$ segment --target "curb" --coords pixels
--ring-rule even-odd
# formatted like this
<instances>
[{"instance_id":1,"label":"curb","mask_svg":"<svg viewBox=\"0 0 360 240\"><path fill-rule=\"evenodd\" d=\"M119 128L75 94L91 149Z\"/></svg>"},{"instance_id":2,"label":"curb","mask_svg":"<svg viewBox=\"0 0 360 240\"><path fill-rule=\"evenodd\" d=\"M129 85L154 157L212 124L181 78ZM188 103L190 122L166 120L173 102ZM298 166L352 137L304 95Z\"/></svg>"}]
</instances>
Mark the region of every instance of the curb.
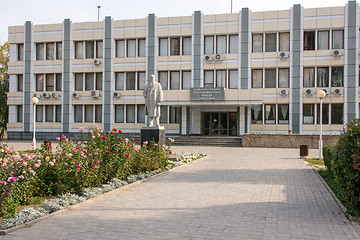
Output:
<instances>
[{"instance_id":1,"label":"curb","mask_svg":"<svg viewBox=\"0 0 360 240\"><path fill-rule=\"evenodd\" d=\"M82 202L57 211L49 214L45 216L41 217L25 223L21 225L13 227L8 229L2 230L0 230L0 236L3 236L15 231L19 229L31 227L33 225L37 223L52 217L65 212L71 210L81 207L91 202L92 201L97 200L113 193L118 192L125 191L129 189L137 186L147 181L152 179L169 173L174 169L180 168L188 165L191 164L196 161L207 158L209 156L207 155L200 158L182 165L178 166L175 167L165 171L137 181L113 190L97 196L86 200Z\"/></svg>"}]
</instances>

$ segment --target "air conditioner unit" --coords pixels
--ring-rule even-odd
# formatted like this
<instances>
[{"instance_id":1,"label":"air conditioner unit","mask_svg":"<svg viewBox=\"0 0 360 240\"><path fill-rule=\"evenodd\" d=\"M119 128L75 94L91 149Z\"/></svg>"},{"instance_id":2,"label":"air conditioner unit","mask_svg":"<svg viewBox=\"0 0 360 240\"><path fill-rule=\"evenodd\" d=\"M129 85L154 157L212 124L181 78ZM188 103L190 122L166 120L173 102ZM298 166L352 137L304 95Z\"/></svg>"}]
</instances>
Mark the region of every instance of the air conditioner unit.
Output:
<instances>
[{"instance_id":1,"label":"air conditioner unit","mask_svg":"<svg viewBox=\"0 0 360 240\"><path fill-rule=\"evenodd\" d=\"M289 53L285 52L280 52L279 55L280 58L283 59L287 59L289 57Z\"/></svg>"},{"instance_id":2,"label":"air conditioner unit","mask_svg":"<svg viewBox=\"0 0 360 240\"><path fill-rule=\"evenodd\" d=\"M221 54L216 54L214 57L215 60L217 61L221 61L225 59L225 55Z\"/></svg>"},{"instance_id":3,"label":"air conditioner unit","mask_svg":"<svg viewBox=\"0 0 360 240\"><path fill-rule=\"evenodd\" d=\"M95 97L94 98L100 97L100 91L98 90L92 90L91 93L91 97Z\"/></svg>"},{"instance_id":4,"label":"air conditioner unit","mask_svg":"<svg viewBox=\"0 0 360 240\"><path fill-rule=\"evenodd\" d=\"M97 59L94 59L93 63L95 64L93 65L97 65L101 64L101 61Z\"/></svg>"},{"instance_id":5,"label":"air conditioner unit","mask_svg":"<svg viewBox=\"0 0 360 240\"><path fill-rule=\"evenodd\" d=\"M307 89L306 92L307 95L312 95L313 94L313 90L311 89Z\"/></svg>"},{"instance_id":6,"label":"air conditioner unit","mask_svg":"<svg viewBox=\"0 0 360 240\"><path fill-rule=\"evenodd\" d=\"M73 98L79 98L80 96L81 95L77 93L73 93Z\"/></svg>"},{"instance_id":7,"label":"air conditioner unit","mask_svg":"<svg viewBox=\"0 0 360 240\"><path fill-rule=\"evenodd\" d=\"M280 91L280 95L284 97L288 95L288 90L284 89L283 89Z\"/></svg>"},{"instance_id":8,"label":"air conditioner unit","mask_svg":"<svg viewBox=\"0 0 360 240\"><path fill-rule=\"evenodd\" d=\"M332 51L333 56L342 56L343 54L342 50L339 50L337 49Z\"/></svg>"},{"instance_id":9,"label":"air conditioner unit","mask_svg":"<svg viewBox=\"0 0 360 240\"><path fill-rule=\"evenodd\" d=\"M38 94L34 93L33 96L33 97L42 98L43 97L42 94Z\"/></svg>"},{"instance_id":10,"label":"air conditioner unit","mask_svg":"<svg viewBox=\"0 0 360 240\"><path fill-rule=\"evenodd\" d=\"M50 98L52 96L48 93L43 93L42 96L44 98Z\"/></svg>"},{"instance_id":11,"label":"air conditioner unit","mask_svg":"<svg viewBox=\"0 0 360 240\"><path fill-rule=\"evenodd\" d=\"M338 88L337 88L334 90L334 94L337 95L342 95L343 94L343 90Z\"/></svg>"},{"instance_id":12,"label":"air conditioner unit","mask_svg":"<svg viewBox=\"0 0 360 240\"><path fill-rule=\"evenodd\" d=\"M56 98L60 97L60 95L55 93L52 93L51 96L52 98Z\"/></svg>"},{"instance_id":13,"label":"air conditioner unit","mask_svg":"<svg viewBox=\"0 0 360 240\"><path fill-rule=\"evenodd\" d=\"M113 98L120 98L121 97L121 93L119 92L114 92L113 96L115 97Z\"/></svg>"},{"instance_id":14,"label":"air conditioner unit","mask_svg":"<svg viewBox=\"0 0 360 240\"><path fill-rule=\"evenodd\" d=\"M213 60L213 56L211 55L204 55L204 60L207 61L212 61Z\"/></svg>"},{"instance_id":15,"label":"air conditioner unit","mask_svg":"<svg viewBox=\"0 0 360 240\"><path fill-rule=\"evenodd\" d=\"M329 94L329 90L327 89L321 89L327 94Z\"/></svg>"}]
</instances>

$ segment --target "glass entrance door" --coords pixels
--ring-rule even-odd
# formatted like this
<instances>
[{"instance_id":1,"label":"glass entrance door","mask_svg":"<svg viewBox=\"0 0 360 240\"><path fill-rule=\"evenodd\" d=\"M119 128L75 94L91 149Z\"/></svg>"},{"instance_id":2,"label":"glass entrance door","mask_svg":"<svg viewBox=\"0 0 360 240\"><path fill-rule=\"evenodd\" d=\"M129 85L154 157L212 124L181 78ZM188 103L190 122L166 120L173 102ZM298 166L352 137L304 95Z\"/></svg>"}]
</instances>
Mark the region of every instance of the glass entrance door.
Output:
<instances>
[{"instance_id":1,"label":"glass entrance door","mask_svg":"<svg viewBox=\"0 0 360 240\"><path fill-rule=\"evenodd\" d=\"M202 115L202 135L217 136L221 135L230 136L236 136L237 134L237 116L236 112L203 112Z\"/></svg>"}]
</instances>

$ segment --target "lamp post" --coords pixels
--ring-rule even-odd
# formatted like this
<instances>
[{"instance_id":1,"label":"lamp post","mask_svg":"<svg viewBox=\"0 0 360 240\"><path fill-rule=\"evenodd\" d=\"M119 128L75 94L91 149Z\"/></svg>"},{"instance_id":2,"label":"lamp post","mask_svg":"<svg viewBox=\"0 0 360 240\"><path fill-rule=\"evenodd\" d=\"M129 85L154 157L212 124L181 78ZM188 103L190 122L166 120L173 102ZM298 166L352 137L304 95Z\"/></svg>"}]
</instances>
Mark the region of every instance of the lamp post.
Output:
<instances>
[{"instance_id":1,"label":"lamp post","mask_svg":"<svg viewBox=\"0 0 360 240\"><path fill-rule=\"evenodd\" d=\"M323 159L322 158L322 149L323 145L322 136L322 101L325 96L326 98L326 94L325 91L321 90L319 92L318 90L317 96L320 100L320 128L319 145L319 160Z\"/></svg>"},{"instance_id":2,"label":"lamp post","mask_svg":"<svg viewBox=\"0 0 360 240\"><path fill-rule=\"evenodd\" d=\"M36 148L36 140L35 136L36 126L36 105L39 101L40 100L36 97L32 97L34 98L31 98L31 102L32 102L34 107L34 111L32 112L34 112L33 127L33 141L32 143L34 151Z\"/></svg>"}]
</instances>

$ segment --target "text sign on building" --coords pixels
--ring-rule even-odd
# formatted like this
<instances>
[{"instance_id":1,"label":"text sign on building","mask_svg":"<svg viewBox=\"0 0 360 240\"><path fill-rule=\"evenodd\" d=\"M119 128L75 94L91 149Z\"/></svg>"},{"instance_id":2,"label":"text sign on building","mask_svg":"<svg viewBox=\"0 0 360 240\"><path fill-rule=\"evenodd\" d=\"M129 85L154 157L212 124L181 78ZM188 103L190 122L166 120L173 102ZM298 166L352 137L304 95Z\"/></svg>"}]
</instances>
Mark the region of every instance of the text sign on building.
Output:
<instances>
[{"instance_id":1,"label":"text sign on building","mask_svg":"<svg viewBox=\"0 0 360 240\"><path fill-rule=\"evenodd\" d=\"M190 100L193 101L224 101L224 87L217 87L215 88L191 88L190 91Z\"/></svg>"}]
</instances>

